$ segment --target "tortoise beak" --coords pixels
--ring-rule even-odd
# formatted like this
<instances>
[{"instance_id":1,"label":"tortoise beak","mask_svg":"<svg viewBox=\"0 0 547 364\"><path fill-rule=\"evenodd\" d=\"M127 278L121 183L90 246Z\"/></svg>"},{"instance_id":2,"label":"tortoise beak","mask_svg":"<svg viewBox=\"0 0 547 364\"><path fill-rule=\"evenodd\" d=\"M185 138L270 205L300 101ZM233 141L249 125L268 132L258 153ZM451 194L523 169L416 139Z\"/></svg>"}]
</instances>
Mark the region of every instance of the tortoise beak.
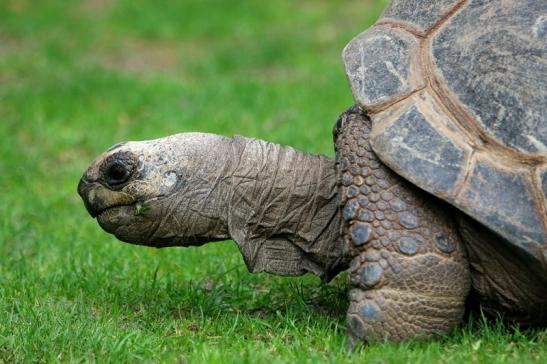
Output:
<instances>
[{"instance_id":1,"label":"tortoise beak","mask_svg":"<svg viewBox=\"0 0 547 364\"><path fill-rule=\"evenodd\" d=\"M100 183L87 180L85 173L84 176L79 181L77 190L79 195L80 195L89 214L94 218L96 217L106 210L115 207L129 205L135 203L135 199L126 193L119 191L112 191Z\"/></svg>"},{"instance_id":2,"label":"tortoise beak","mask_svg":"<svg viewBox=\"0 0 547 364\"><path fill-rule=\"evenodd\" d=\"M99 211L94 205L90 203L90 199L89 198L90 192L93 187L94 183L91 183L87 181L84 175L80 180L78 184L77 190L84 203L84 205L89 214L94 218L98 215Z\"/></svg>"}]
</instances>

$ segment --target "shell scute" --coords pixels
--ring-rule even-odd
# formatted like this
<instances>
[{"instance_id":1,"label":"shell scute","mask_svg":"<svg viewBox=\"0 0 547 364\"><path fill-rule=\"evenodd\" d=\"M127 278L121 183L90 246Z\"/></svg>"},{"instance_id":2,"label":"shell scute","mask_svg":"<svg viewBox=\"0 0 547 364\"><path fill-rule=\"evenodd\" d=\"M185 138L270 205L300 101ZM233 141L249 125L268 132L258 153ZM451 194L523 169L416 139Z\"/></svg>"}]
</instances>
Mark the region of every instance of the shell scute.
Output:
<instances>
[{"instance_id":1,"label":"shell scute","mask_svg":"<svg viewBox=\"0 0 547 364\"><path fill-rule=\"evenodd\" d=\"M431 193L449 195L453 194L457 184L464 172L468 153L430 125L428 120L416 106L412 106L408 111L404 113L393 123L388 126L380 133L374 136L371 141L373 148L387 165L419 186L427 185Z\"/></svg>"},{"instance_id":2,"label":"shell scute","mask_svg":"<svg viewBox=\"0 0 547 364\"><path fill-rule=\"evenodd\" d=\"M415 38L404 32L393 29L377 29L373 28L359 35L350 42L343 51L343 58L346 69L346 73L352 89L353 94L359 105L365 108L373 108L387 101L404 97L419 87L423 87L418 81L418 77L413 74L410 65L417 56L419 45Z\"/></svg>"}]
</instances>

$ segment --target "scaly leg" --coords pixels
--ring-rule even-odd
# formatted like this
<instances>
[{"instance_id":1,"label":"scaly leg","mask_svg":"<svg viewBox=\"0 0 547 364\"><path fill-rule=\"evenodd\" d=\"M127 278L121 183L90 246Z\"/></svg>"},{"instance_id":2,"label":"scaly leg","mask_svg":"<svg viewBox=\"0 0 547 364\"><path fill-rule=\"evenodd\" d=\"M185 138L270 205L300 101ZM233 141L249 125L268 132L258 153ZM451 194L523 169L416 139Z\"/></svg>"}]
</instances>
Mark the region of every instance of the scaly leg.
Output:
<instances>
[{"instance_id":1,"label":"scaly leg","mask_svg":"<svg viewBox=\"0 0 547 364\"><path fill-rule=\"evenodd\" d=\"M353 288L350 293L350 306L348 312L348 330L351 347L359 342L386 340L396 341L427 337L448 332L460 322L465 308L465 301L470 288L470 275L466 254L450 213L458 213L438 199L418 189L392 172L379 161L369 145L370 120L355 108L343 113L334 130L337 153L337 168L340 186L344 224L343 233L346 242L355 255L349 270L349 281Z\"/></svg>"}]
</instances>

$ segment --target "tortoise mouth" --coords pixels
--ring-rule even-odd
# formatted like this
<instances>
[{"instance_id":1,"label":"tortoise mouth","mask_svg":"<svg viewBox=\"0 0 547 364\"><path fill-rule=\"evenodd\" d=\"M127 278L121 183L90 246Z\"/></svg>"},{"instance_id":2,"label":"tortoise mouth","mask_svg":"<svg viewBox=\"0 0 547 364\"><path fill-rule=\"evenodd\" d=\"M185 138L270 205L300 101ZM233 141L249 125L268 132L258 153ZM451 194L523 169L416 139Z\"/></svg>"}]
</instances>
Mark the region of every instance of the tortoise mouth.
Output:
<instances>
[{"instance_id":1,"label":"tortoise mouth","mask_svg":"<svg viewBox=\"0 0 547 364\"><path fill-rule=\"evenodd\" d=\"M103 230L113 235L118 239L125 242L133 244L160 247L166 246L181 245L174 242L172 238L166 238L164 241L156 235L160 219L158 219L157 212L153 207L145 208L143 203L136 202L131 204L114 205L104 209L99 213L96 219Z\"/></svg>"},{"instance_id":2,"label":"tortoise mouth","mask_svg":"<svg viewBox=\"0 0 547 364\"><path fill-rule=\"evenodd\" d=\"M137 203L134 203L130 204L118 204L102 208L99 210L94 212L92 215L93 218L99 219L104 216L106 217L107 215L112 213L119 209L131 207L135 207Z\"/></svg>"},{"instance_id":3,"label":"tortoise mouth","mask_svg":"<svg viewBox=\"0 0 547 364\"><path fill-rule=\"evenodd\" d=\"M115 235L119 229L126 229L133 227L132 229L139 230L144 224L144 220L142 216L137 213L137 202L132 204L124 204L114 205L101 209L97 214L96 219L99 225L106 231Z\"/></svg>"},{"instance_id":4,"label":"tortoise mouth","mask_svg":"<svg viewBox=\"0 0 547 364\"><path fill-rule=\"evenodd\" d=\"M99 182L95 181L90 183L84 176L79 182L77 190L83 201L86 209L93 219L103 214L107 211L119 207L130 206L136 203L135 198L126 192L120 191L114 191L108 188Z\"/></svg>"},{"instance_id":5,"label":"tortoise mouth","mask_svg":"<svg viewBox=\"0 0 547 364\"><path fill-rule=\"evenodd\" d=\"M144 213L140 203L136 202L129 204L118 204L110 206L103 208L97 212L95 217L100 223L100 220L110 219L114 217L119 218L123 215L125 220L129 217L141 217Z\"/></svg>"}]
</instances>

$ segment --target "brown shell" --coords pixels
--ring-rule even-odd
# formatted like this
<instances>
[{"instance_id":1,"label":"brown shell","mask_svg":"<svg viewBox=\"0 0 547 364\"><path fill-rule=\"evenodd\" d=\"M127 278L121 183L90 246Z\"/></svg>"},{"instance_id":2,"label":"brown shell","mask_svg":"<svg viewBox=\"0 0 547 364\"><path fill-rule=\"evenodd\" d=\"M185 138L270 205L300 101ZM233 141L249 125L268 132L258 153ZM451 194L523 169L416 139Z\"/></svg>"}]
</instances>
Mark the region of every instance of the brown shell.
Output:
<instances>
[{"instance_id":1,"label":"brown shell","mask_svg":"<svg viewBox=\"0 0 547 364\"><path fill-rule=\"evenodd\" d=\"M547 270L547 78L547 6L544 0L493 1L455 0L394 0L375 25L352 40L344 49L343 56L347 75L356 102L372 119L371 145L380 159L396 172L423 189L451 203L539 261Z\"/></svg>"}]
</instances>

